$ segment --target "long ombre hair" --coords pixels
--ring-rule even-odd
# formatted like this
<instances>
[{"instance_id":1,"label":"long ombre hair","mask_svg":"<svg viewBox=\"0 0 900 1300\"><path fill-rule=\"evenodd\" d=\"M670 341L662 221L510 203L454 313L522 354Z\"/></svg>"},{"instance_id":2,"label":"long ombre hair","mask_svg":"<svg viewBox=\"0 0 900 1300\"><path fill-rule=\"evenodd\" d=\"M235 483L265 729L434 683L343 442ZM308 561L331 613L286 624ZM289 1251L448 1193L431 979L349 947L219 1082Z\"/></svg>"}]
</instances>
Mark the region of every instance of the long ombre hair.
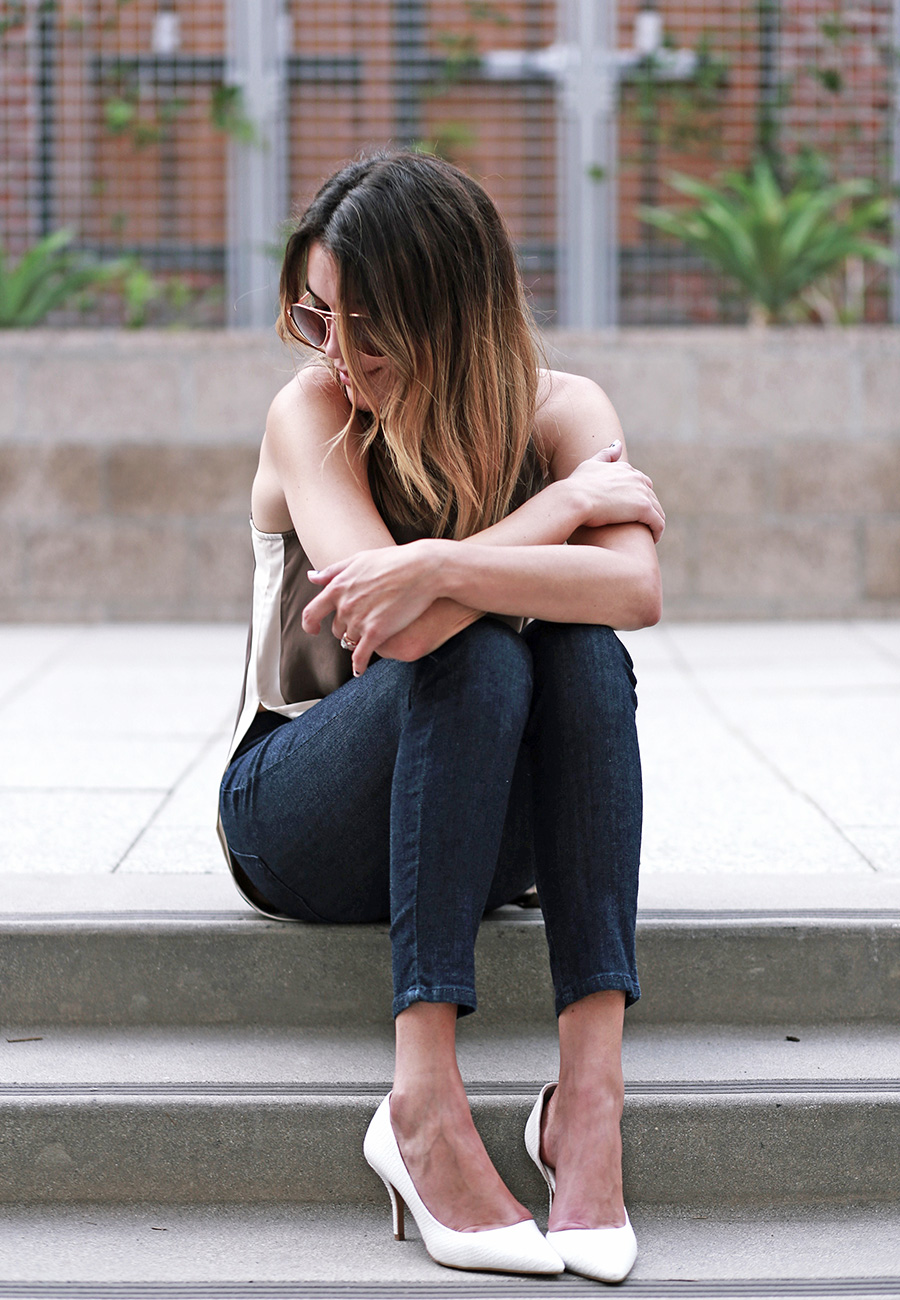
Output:
<instances>
[{"instance_id":1,"label":"long ombre hair","mask_svg":"<svg viewBox=\"0 0 900 1300\"><path fill-rule=\"evenodd\" d=\"M302 343L292 326L289 307L305 292L308 249L316 241L332 255L338 269L340 306L365 314L366 349L390 360L395 380L389 391L376 399L355 359L356 317L337 316L335 325L352 388L370 405L372 418L359 420L355 402L339 442L360 426L375 497L391 522L423 527L434 536L466 537L505 516L529 447L535 417L539 347L508 233L496 208L480 185L451 165L432 156L399 152L375 154L345 167L323 184L288 241L281 276L281 336Z\"/></svg>"}]
</instances>

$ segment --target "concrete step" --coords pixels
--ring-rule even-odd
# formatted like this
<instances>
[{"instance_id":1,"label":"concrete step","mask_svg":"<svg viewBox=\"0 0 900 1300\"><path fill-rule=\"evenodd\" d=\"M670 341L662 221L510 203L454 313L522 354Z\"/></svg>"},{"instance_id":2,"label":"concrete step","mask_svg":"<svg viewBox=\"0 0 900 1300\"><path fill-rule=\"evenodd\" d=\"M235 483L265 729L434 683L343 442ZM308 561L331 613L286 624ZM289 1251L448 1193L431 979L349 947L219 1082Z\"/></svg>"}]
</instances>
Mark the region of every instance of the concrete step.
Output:
<instances>
[{"instance_id":1,"label":"concrete step","mask_svg":"<svg viewBox=\"0 0 900 1300\"><path fill-rule=\"evenodd\" d=\"M205 1027L84 1029L34 1025L3 1029L0 1039L0 1087L95 1086L102 1082L137 1088L146 1085L342 1085L350 1081L376 1091L389 1089L393 1066L392 1026L346 1029L225 1028ZM768 1026L704 1025L655 1025L630 1020L628 1015L622 1057L626 1081L636 1086L701 1081L712 1083L770 1080L791 1084L798 1079L851 1083L896 1077L900 1060L900 1026L883 1024L811 1026L792 1021ZM557 1038L553 1029L498 1033L486 1031L473 1016L458 1023L458 1056L464 1080L473 1085L541 1084L558 1076Z\"/></svg>"},{"instance_id":2,"label":"concrete step","mask_svg":"<svg viewBox=\"0 0 900 1300\"><path fill-rule=\"evenodd\" d=\"M569 1275L551 1281L459 1272L442 1268L429 1259L412 1222L406 1243L392 1241L387 1202L376 1207L271 1205L185 1206L167 1203L115 1208L103 1203L72 1206L0 1207L0 1300L194 1300L321 1300L453 1296L460 1300L601 1295L598 1284ZM897 1243L900 1238L900 1206L881 1206L870 1209L703 1212L645 1205L631 1211L639 1244L638 1261L622 1292L639 1300L835 1300L872 1300L897 1296Z\"/></svg>"},{"instance_id":3,"label":"concrete step","mask_svg":"<svg viewBox=\"0 0 900 1300\"><path fill-rule=\"evenodd\" d=\"M111 1025L278 1025L304 1027L383 1024L390 1015L390 957L387 925L345 927L284 924L244 910L139 910L6 913L0 917L0 968L4 970L3 1015L8 1024ZM635 1022L752 1024L794 1020L815 1023L900 1020L900 909L746 907L734 909L646 909L639 915L638 940L643 998L630 1015ZM484 920L477 947L480 1021L492 1025L553 1025L553 1008L542 919L538 913L505 907Z\"/></svg>"},{"instance_id":4,"label":"concrete step","mask_svg":"<svg viewBox=\"0 0 900 1300\"><path fill-rule=\"evenodd\" d=\"M16 1077L0 1086L0 1202L159 1201L216 1203L238 1201L378 1202L384 1191L361 1159L362 1134L378 1100L389 1087L390 1045L387 1034L92 1031L52 1031L7 1033L7 1073ZM732 1026L695 1031L635 1025L626 1036L625 1182L631 1202L737 1206L900 1201L900 1166L896 1158L900 1087L894 1067L900 1056L900 1032L895 1025L837 1030L791 1025L789 1042L783 1025L747 1032ZM555 1076L555 1048L550 1035L484 1036L461 1029L461 1059L477 1123L500 1172L528 1204L541 1205L545 1191L522 1146L523 1124L542 1081Z\"/></svg>"}]
</instances>

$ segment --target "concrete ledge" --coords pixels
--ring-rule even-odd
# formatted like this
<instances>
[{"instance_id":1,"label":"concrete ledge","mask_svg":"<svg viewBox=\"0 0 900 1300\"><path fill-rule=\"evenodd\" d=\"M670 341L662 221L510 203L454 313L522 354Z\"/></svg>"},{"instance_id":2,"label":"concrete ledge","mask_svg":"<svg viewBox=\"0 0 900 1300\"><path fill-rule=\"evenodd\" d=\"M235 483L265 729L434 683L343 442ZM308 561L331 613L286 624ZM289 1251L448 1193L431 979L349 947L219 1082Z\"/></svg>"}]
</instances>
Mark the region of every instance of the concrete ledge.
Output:
<instances>
[{"instance_id":1,"label":"concrete ledge","mask_svg":"<svg viewBox=\"0 0 900 1300\"><path fill-rule=\"evenodd\" d=\"M260 918L238 894L229 874L166 874L0 874L0 923L5 924L27 915L34 918L139 914L165 921L166 915L192 913L198 918L226 915L232 920ZM895 911L900 918L900 876L827 872L819 874L725 874L645 871L641 878L638 917L666 912L676 916L688 911L707 914L744 912L758 914L763 910L771 914L831 912L845 915Z\"/></svg>"},{"instance_id":2,"label":"concrete ledge","mask_svg":"<svg viewBox=\"0 0 900 1300\"><path fill-rule=\"evenodd\" d=\"M242 1025L314 1027L379 1025L390 1022L390 952L387 926L291 925L243 913L5 916L0 923L0 963L4 972L4 1018L12 1025ZM900 913L739 912L726 914L679 912L638 918L638 952L643 998L628 1014L633 1023L680 1024L712 1021L736 1024L874 1022L897 1023L900 1006ZM476 952L480 996L478 1023L497 1028L554 1026L553 1003L542 920L505 908L482 924Z\"/></svg>"},{"instance_id":3,"label":"concrete ledge","mask_svg":"<svg viewBox=\"0 0 900 1300\"><path fill-rule=\"evenodd\" d=\"M875 616L900 614L900 330L876 327L843 330L645 329L593 333L547 331L551 364L592 377L607 390L622 418L632 460L652 475L670 522L660 550L668 615L685 618ZM248 609L250 560L247 524L249 489L268 403L293 372L296 358L271 335L239 332L26 332L0 335L0 617L17 620L241 619Z\"/></svg>"}]
</instances>

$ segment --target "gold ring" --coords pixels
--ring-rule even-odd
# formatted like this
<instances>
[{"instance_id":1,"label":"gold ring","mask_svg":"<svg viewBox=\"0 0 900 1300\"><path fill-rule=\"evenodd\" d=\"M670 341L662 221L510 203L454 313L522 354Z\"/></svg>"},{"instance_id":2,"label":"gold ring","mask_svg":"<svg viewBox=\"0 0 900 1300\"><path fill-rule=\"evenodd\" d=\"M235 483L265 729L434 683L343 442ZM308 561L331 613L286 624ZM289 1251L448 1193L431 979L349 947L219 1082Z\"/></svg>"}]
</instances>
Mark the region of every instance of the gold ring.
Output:
<instances>
[{"instance_id":1,"label":"gold ring","mask_svg":"<svg viewBox=\"0 0 900 1300\"><path fill-rule=\"evenodd\" d=\"M351 651L357 647L358 642L348 637L345 632L345 634L341 636L340 645L343 649Z\"/></svg>"}]
</instances>

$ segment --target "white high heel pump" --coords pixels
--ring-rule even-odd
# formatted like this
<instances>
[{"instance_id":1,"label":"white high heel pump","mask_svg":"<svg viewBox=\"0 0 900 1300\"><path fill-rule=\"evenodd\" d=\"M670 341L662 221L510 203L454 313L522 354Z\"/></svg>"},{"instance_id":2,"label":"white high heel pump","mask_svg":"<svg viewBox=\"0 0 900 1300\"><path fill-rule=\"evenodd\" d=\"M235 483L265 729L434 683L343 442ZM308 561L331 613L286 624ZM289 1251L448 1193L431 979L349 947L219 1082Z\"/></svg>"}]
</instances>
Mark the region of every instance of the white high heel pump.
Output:
<instances>
[{"instance_id":1,"label":"white high heel pump","mask_svg":"<svg viewBox=\"0 0 900 1300\"><path fill-rule=\"evenodd\" d=\"M569 1229L547 1232L546 1240L558 1253L570 1271L602 1282L615 1283L624 1281L633 1266L638 1252L635 1235L626 1211L626 1222L622 1227L590 1229ZM540 1155L540 1144L543 1109L556 1084L552 1083L544 1086L530 1115L525 1128L525 1140L526 1150L541 1172L548 1186L551 1209L555 1190L555 1171L544 1163Z\"/></svg>"},{"instance_id":2,"label":"white high heel pump","mask_svg":"<svg viewBox=\"0 0 900 1300\"><path fill-rule=\"evenodd\" d=\"M368 1128L364 1142L364 1155L368 1163L384 1182L391 1200L395 1240L405 1240L404 1203L412 1213L429 1254L437 1263L459 1269L551 1275L564 1272L564 1265L556 1251L550 1247L532 1219L501 1228L472 1232L460 1232L449 1229L434 1218L419 1197L402 1157L391 1123L389 1094L380 1104Z\"/></svg>"}]
</instances>

